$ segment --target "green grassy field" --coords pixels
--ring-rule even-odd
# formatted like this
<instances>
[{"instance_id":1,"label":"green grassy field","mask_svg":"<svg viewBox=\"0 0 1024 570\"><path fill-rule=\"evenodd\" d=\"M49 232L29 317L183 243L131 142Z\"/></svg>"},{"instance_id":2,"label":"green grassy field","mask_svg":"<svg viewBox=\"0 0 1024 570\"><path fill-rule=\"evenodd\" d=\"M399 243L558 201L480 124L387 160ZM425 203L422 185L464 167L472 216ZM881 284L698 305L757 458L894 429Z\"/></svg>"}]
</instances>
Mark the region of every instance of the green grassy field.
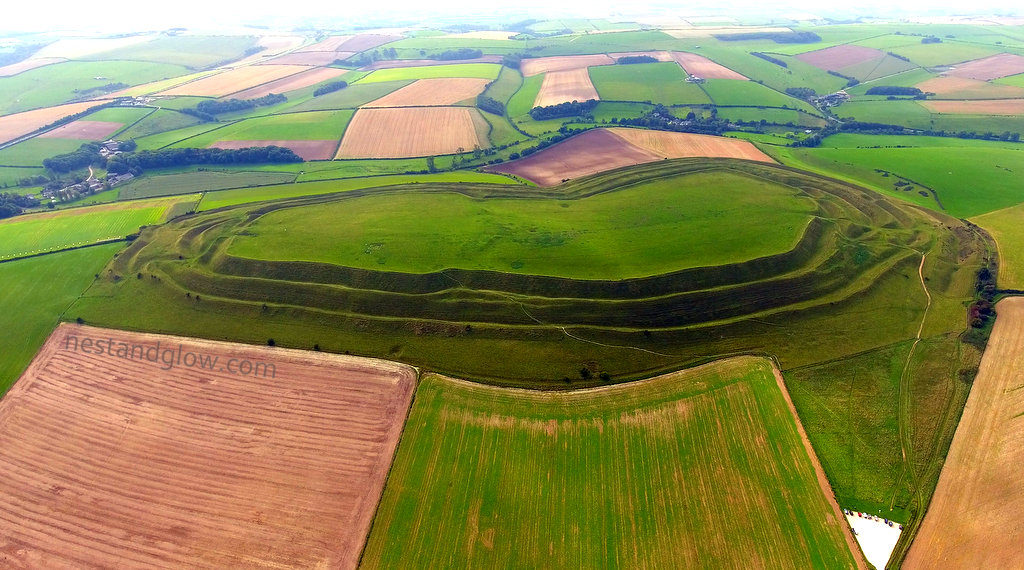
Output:
<instances>
[{"instance_id":1,"label":"green grassy field","mask_svg":"<svg viewBox=\"0 0 1024 570\"><path fill-rule=\"evenodd\" d=\"M122 248L124 244L110 244L0 264L0 322L0 326L11 334L0 335L0 394L5 393L27 366L59 320L64 310L85 290L114 254Z\"/></svg>"},{"instance_id":2,"label":"green grassy field","mask_svg":"<svg viewBox=\"0 0 1024 570\"><path fill-rule=\"evenodd\" d=\"M135 107L108 107L87 115L84 120L95 121L104 121L121 123L126 127L132 125L152 113L155 109ZM120 137L120 132L114 134Z\"/></svg>"},{"instance_id":3,"label":"green grassy field","mask_svg":"<svg viewBox=\"0 0 1024 570\"><path fill-rule=\"evenodd\" d=\"M837 116L865 122L875 122L903 126L915 129L954 132L966 131L980 133L993 133L1000 134L1006 131L1024 134L1024 117L987 115L933 114L926 108L915 101L903 100L894 101L882 100L870 100L868 101L851 101L833 109Z\"/></svg>"},{"instance_id":4,"label":"green grassy field","mask_svg":"<svg viewBox=\"0 0 1024 570\"><path fill-rule=\"evenodd\" d=\"M295 111L305 111L339 109L353 109L370 102L412 83L411 79L406 80L390 81L371 83L357 83L349 86L344 89L316 97L297 105L290 110Z\"/></svg>"},{"instance_id":5,"label":"green grassy field","mask_svg":"<svg viewBox=\"0 0 1024 570\"><path fill-rule=\"evenodd\" d=\"M45 170L41 168L25 167L0 167L0 185L5 187L3 191L21 193L20 189L14 188L9 188L17 185L20 179L31 176L41 175L45 174Z\"/></svg>"},{"instance_id":6,"label":"green grassy field","mask_svg":"<svg viewBox=\"0 0 1024 570\"><path fill-rule=\"evenodd\" d=\"M998 50L993 47L976 45L965 43L945 41L941 43L925 44L919 43L901 46L892 49L893 52L906 57L916 64L925 67L934 67L958 63L985 57L996 54Z\"/></svg>"},{"instance_id":7,"label":"green grassy field","mask_svg":"<svg viewBox=\"0 0 1024 570\"><path fill-rule=\"evenodd\" d=\"M199 123L171 130L162 131L139 137L134 139L138 145L138 150L153 150L168 147L177 143L213 130L223 126L222 123Z\"/></svg>"},{"instance_id":8,"label":"green grassy field","mask_svg":"<svg viewBox=\"0 0 1024 570\"><path fill-rule=\"evenodd\" d=\"M60 154L72 152L88 141L84 140L71 139L43 138L35 137L0 150L0 165L11 166L41 167L44 159Z\"/></svg>"},{"instance_id":9,"label":"green grassy field","mask_svg":"<svg viewBox=\"0 0 1024 570\"><path fill-rule=\"evenodd\" d=\"M509 391L430 375L421 382L362 560L363 568L445 565L455 560L471 566L575 567L660 566L727 568L757 560L771 567L856 567L838 519L818 484L811 464L767 359L738 358L654 379L599 390L555 393Z\"/></svg>"},{"instance_id":10,"label":"green grassy field","mask_svg":"<svg viewBox=\"0 0 1024 570\"><path fill-rule=\"evenodd\" d=\"M773 108L739 107L727 107L718 109L717 114L720 118L736 121L757 122L763 119L770 123L784 125L791 124L797 127L823 127L825 123L824 119L794 110Z\"/></svg>"},{"instance_id":11,"label":"green grassy field","mask_svg":"<svg viewBox=\"0 0 1024 570\"><path fill-rule=\"evenodd\" d=\"M756 82L731 79L709 79L701 86L716 105L733 106L750 106L783 107L803 110L807 112L817 114L817 111L806 102L788 96Z\"/></svg>"},{"instance_id":12,"label":"green grassy field","mask_svg":"<svg viewBox=\"0 0 1024 570\"><path fill-rule=\"evenodd\" d=\"M660 62L656 63L602 66L591 67L589 71L591 79L601 98L605 100L620 101L646 101L668 105L708 104L712 102L699 86L685 81L686 75L675 62Z\"/></svg>"},{"instance_id":13,"label":"green grassy field","mask_svg":"<svg viewBox=\"0 0 1024 570\"><path fill-rule=\"evenodd\" d=\"M181 35L160 37L147 42L93 55L83 59L102 60L124 60L166 63L197 69L205 68L214 64L241 58L246 49L255 45L256 38L248 36L214 36Z\"/></svg>"},{"instance_id":14,"label":"green grassy field","mask_svg":"<svg viewBox=\"0 0 1024 570\"><path fill-rule=\"evenodd\" d=\"M971 220L984 228L994 237L999 249L999 261L998 284L1000 288L1009 289L1024 290L1024 204L995 211L974 218Z\"/></svg>"},{"instance_id":15,"label":"green grassy field","mask_svg":"<svg viewBox=\"0 0 1024 570\"><path fill-rule=\"evenodd\" d=\"M120 132L118 136L123 139L138 139L142 137L193 126L200 123L199 119L176 111L158 109L137 123Z\"/></svg>"},{"instance_id":16,"label":"green grassy field","mask_svg":"<svg viewBox=\"0 0 1024 570\"><path fill-rule=\"evenodd\" d=\"M507 106L507 114L511 117L520 117L526 115L533 108L535 99L539 93L543 80L543 74L525 78L521 87L511 98Z\"/></svg>"},{"instance_id":17,"label":"green grassy field","mask_svg":"<svg viewBox=\"0 0 1024 570\"><path fill-rule=\"evenodd\" d=\"M963 218L975 216L1024 202L1024 189L1020 188L1018 172L1024 171L1024 145L950 138L908 137L892 137L875 143L883 143L879 148L839 148L785 149L765 147L767 152L786 164L831 174L879 189L889 194ZM911 192L894 190L893 183L899 180L893 176L884 177L885 171L916 184ZM892 148L884 143L912 146L916 141L924 146L905 148ZM866 138L845 139L858 146L870 141ZM939 201L919 194L933 189Z\"/></svg>"},{"instance_id":18,"label":"green grassy field","mask_svg":"<svg viewBox=\"0 0 1024 570\"><path fill-rule=\"evenodd\" d=\"M129 184L118 189L118 199L127 200L200 192L288 183L295 180L297 174L289 173L233 171L229 172L213 171L198 171L166 174L149 173L145 177L137 178Z\"/></svg>"},{"instance_id":19,"label":"green grassy field","mask_svg":"<svg viewBox=\"0 0 1024 570\"><path fill-rule=\"evenodd\" d=\"M0 259L16 257L88 244L104 240L121 238L139 231L140 226L155 224L163 222L166 211L179 201L196 201L196 196L119 205L79 208L21 216L0 221Z\"/></svg>"},{"instance_id":20,"label":"green grassy field","mask_svg":"<svg viewBox=\"0 0 1024 570\"><path fill-rule=\"evenodd\" d=\"M481 116L486 120L490 127L488 138L492 146L499 146L513 144L519 141L527 140L527 137L514 128L507 117L494 115L481 111Z\"/></svg>"},{"instance_id":21,"label":"green grassy field","mask_svg":"<svg viewBox=\"0 0 1024 570\"><path fill-rule=\"evenodd\" d=\"M572 203L544 200L491 200L485 205L461 194L374 196L307 209L287 209L263 217L244 234L233 239L228 253L257 259L314 261L361 268L416 273L436 272L449 267L587 279L619 279L660 274L687 268L740 262L789 250L800 239L815 207L811 201L797 199L792 190L742 176L719 173L633 185L626 190L597 195Z\"/></svg>"},{"instance_id":22,"label":"green grassy field","mask_svg":"<svg viewBox=\"0 0 1024 570\"><path fill-rule=\"evenodd\" d=\"M241 140L339 140L354 112L345 109L336 111L317 111L266 116L242 120L192 137L175 144L176 147L206 147L218 141Z\"/></svg>"},{"instance_id":23,"label":"green grassy field","mask_svg":"<svg viewBox=\"0 0 1024 570\"><path fill-rule=\"evenodd\" d=\"M198 210L202 211L254 202L325 194L399 184L438 182L481 182L503 184L516 184L513 180L502 175L469 171L458 171L432 174L407 175L403 174L345 179L341 180L321 180L261 187L219 191L206 194L200 204Z\"/></svg>"},{"instance_id":24,"label":"green grassy field","mask_svg":"<svg viewBox=\"0 0 1024 570\"><path fill-rule=\"evenodd\" d=\"M59 104L78 98L94 97L104 93L98 92L85 97L78 95L76 91L118 82L134 85L183 74L186 70L180 66L167 64L125 61L114 62L108 61L89 62L74 61L55 64L27 71L14 76L0 78L0 114L6 114Z\"/></svg>"},{"instance_id":25,"label":"green grassy field","mask_svg":"<svg viewBox=\"0 0 1024 570\"><path fill-rule=\"evenodd\" d=\"M517 70L503 66L500 71L496 80L489 85L484 94L506 105L511 98L521 86L523 82L523 77Z\"/></svg>"},{"instance_id":26,"label":"green grassy field","mask_svg":"<svg viewBox=\"0 0 1024 570\"><path fill-rule=\"evenodd\" d=\"M359 80L358 84L363 84L393 81L433 78L460 77L496 79L501 68L500 64L476 63L463 64L443 65L386 69L376 70Z\"/></svg>"}]
</instances>

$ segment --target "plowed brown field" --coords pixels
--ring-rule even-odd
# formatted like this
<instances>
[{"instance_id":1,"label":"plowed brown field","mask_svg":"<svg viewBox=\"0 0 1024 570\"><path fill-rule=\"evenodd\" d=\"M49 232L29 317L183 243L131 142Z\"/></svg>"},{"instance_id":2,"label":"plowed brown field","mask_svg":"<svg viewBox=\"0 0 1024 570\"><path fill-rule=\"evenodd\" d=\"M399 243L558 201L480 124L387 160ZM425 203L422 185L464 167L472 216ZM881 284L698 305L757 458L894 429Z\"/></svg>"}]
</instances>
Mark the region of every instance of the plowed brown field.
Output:
<instances>
[{"instance_id":1,"label":"plowed brown field","mask_svg":"<svg viewBox=\"0 0 1024 570\"><path fill-rule=\"evenodd\" d=\"M347 72L343 69L329 68L316 68L267 83L233 94L232 97L240 99L250 99L262 97L271 93L279 94L311 86L337 77Z\"/></svg>"},{"instance_id":2,"label":"plowed brown field","mask_svg":"<svg viewBox=\"0 0 1024 570\"><path fill-rule=\"evenodd\" d=\"M699 55L686 52L671 52L672 58L690 75L696 76L705 79L733 79L746 80L748 78L705 57Z\"/></svg>"},{"instance_id":3,"label":"plowed brown field","mask_svg":"<svg viewBox=\"0 0 1024 570\"><path fill-rule=\"evenodd\" d=\"M326 39L306 47L302 48L297 51L304 52L330 52L339 51L341 45L342 45L354 36L348 35L342 36L332 36Z\"/></svg>"},{"instance_id":4,"label":"plowed brown field","mask_svg":"<svg viewBox=\"0 0 1024 570\"><path fill-rule=\"evenodd\" d=\"M574 101L598 100L600 98L590 78L588 68L581 68L576 70L548 72L544 76L541 87L534 102L534 106L547 106Z\"/></svg>"},{"instance_id":5,"label":"plowed brown field","mask_svg":"<svg viewBox=\"0 0 1024 570\"><path fill-rule=\"evenodd\" d=\"M473 98L482 92L490 80L479 78L433 78L429 79L421 79L415 82L363 106L366 107L440 106L452 105L461 101Z\"/></svg>"},{"instance_id":6,"label":"plowed brown field","mask_svg":"<svg viewBox=\"0 0 1024 570\"><path fill-rule=\"evenodd\" d=\"M69 104L33 110L0 117L0 143L8 141L30 133L62 118L79 113L100 104L94 101Z\"/></svg>"},{"instance_id":7,"label":"plowed brown field","mask_svg":"<svg viewBox=\"0 0 1024 570\"><path fill-rule=\"evenodd\" d=\"M285 65L271 65L252 65L231 70L184 84L159 93L161 95L176 95L217 97L241 91L294 74L308 70L307 66Z\"/></svg>"},{"instance_id":8,"label":"plowed brown field","mask_svg":"<svg viewBox=\"0 0 1024 570\"><path fill-rule=\"evenodd\" d=\"M961 114L1015 115L1024 113L1024 99L1005 99L1001 100L980 100L958 101L953 100L947 101L937 100L925 101L921 103L933 113Z\"/></svg>"},{"instance_id":9,"label":"plowed brown field","mask_svg":"<svg viewBox=\"0 0 1024 570\"><path fill-rule=\"evenodd\" d=\"M4 482L0 513L0 562L4 567L35 568L354 568L367 535L410 404L416 376L414 369L385 361L103 329L65 324L56 330L17 384L0 402L0 475ZM140 347L136 360L97 351L101 345L118 348L121 342ZM242 362L264 364L264 374L237 375L226 372L231 358L240 371ZM219 359L212 367L187 366L188 355ZM185 364L163 365L167 353L184 355ZM143 353L152 350L159 362L150 362Z\"/></svg>"},{"instance_id":10,"label":"plowed brown field","mask_svg":"<svg viewBox=\"0 0 1024 570\"><path fill-rule=\"evenodd\" d=\"M212 148L233 149L268 146L277 146L290 149L305 160L328 160L332 158L338 144L338 140L230 140L216 142L209 146Z\"/></svg>"},{"instance_id":11,"label":"plowed brown field","mask_svg":"<svg viewBox=\"0 0 1024 570\"><path fill-rule=\"evenodd\" d=\"M1006 298L997 304L998 318L944 465L929 508L903 566L908 569L957 568L1019 568L1021 564L1021 542L1024 537L1024 493L1021 486L1021 466L1024 462L1024 392L1021 388L1024 375L1024 298Z\"/></svg>"},{"instance_id":12,"label":"plowed brown field","mask_svg":"<svg viewBox=\"0 0 1024 570\"><path fill-rule=\"evenodd\" d=\"M102 121L77 120L46 132L40 135L39 138L60 138L90 140L99 141L104 140L124 126L123 123Z\"/></svg>"},{"instance_id":13,"label":"plowed brown field","mask_svg":"<svg viewBox=\"0 0 1024 570\"><path fill-rule=\"evenodd\" d=\"M885 53L875 49L857 45L847 44L803 53L794 56L798 59L823 70L835 70L877 59L883 58Z\"/></svg>"},{"instance_id":14,"label":"plowed brown field","mask_svg":"<svg viewBox=\"0 0 1024 570\"><path fill-rule=\"evenodd\" d=\"M559 56L528 59L522 60L520 68L524 76L531 76L543 73L584 69L590 66L599 65L609 65L616 64L614 60L606 54L596 54L593 55Z\"/></svg>"},{"instance_id":15,"label":"plowed brown field","mask_svg":"<svg viewBox=\"0 0 1024 570\"><path fill-rule=\"evenodd\" d=\"M957 65L948 74L952 76L986 81L1017 74L1024 73L1024 57L1013 54L1003 53Z\"/></svg>"},{"instance_id":16,"label":"plowed brown field","mask_svg":"<svg viewBox=\"0 0 1024 570\"><path fill-rule=\"evenodd\" d=\"M772 162L771 158L746 141L715 136L621 128L591 130L519 160L487 168L491 171L512 174L532 181L542 186L556 185L562 181L627 166L669 158L698 157L727 157Z\"/></svg>"},{"instance_id":17,"label":"plowed brown field","mask_svg":"<svg viewBox=\"0 0 1024 570\"><path fill-rule=\"evenodd\" d=\"M427 156L456 153L460 147L465 151L471 150L477 145L485 147L488 142L479 140L470 109L463 107L410 107L397 108L360 109L354 115L346 130L336 158L397 158Z\"/></svg>"}]
</instances>

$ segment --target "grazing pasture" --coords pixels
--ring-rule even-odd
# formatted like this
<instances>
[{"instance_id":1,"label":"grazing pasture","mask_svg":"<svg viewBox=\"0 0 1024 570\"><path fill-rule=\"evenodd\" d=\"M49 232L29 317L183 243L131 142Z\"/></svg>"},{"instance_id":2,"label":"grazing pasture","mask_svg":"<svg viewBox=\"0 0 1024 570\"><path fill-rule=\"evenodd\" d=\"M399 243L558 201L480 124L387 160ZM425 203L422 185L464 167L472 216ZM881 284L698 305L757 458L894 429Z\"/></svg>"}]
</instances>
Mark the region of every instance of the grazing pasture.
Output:
<instances>
[{"instance_id":1,"label":"grazing pasture","mask_svg":"<svg viewBox=\"0 0 1024 570\"><path fill-rule=\"evenodd\" d=\"M6 392L26 367L57 323L64 310L93 282L94 277L123 245L118 243L75 250L15 261L0 263L0 321L0 328L18 333L0 335L0 394Z\"/></svg>"},{"instance_id":2,"label":"grazing pasture","mask_svg":"<svg viewBox=\"0 0 1024 570\"><path fill-rule=\"evenodd\" d=\"M590 130L524 158L496 166L487 167L489 171L509 173L532 181L543 186L555 185L566 179L572 179L612 169L670 158L696 157L700 156L742 158L767 161L772 161L749 142L735 139L693 134L620 128Z\"/></svg>"},{"instance_id":3,"label":"grazing pasture","mask_svg":"<svg viewBox=\"0 0 1024 570\"><path fill-rule=\"evenodd\" d=\"M279 79L233 94L232 98L245 99L253 99L262 97L271 93L280 94L307 87L336 78L346 73L346 70L331 68L315 68Z\"/></svg>"},{"instance_id":4,"label":"grazing pasture","mask_svg":"<svg viewBox=\"0 0 1024 570\"><path fill-rule=\"evenodd\" d=\"M482 92L486 86L491 80L479 78L437 78L433 79L421 79L364 105L364 107L444 106L449 106L463 101L472 99Z\"/></svg>"},{"instance_id":5,"label":"grazing pasture","mask_svg":"<svg viewBox=\"0 0 1024 570\"><path fill-rule=\"evenodd\" d=\"M946 42L926 44L916 42L908 45L893 47L889 51L908 58L914 63L923 67L935 67L955 64L967 61L986 57L995 54L997 50L989 46L975 45L959 42Z\"/></svg>"},{"instance_id":6,"label":"grazing pasture","mask_svg":"<svg viewBox=\"0 0 1024 570\"><path fill-rule=\"evenodd\" d=\"M742 357L637 382L570 392L535 392L497 388L431 375L422 381L361 563L365 568L440 565L457 559L470 566L580 567L625 566L733 567L755 559L771 567L863 568L863 562L851 553L852 539L822 475L816 474L813 460L767 360ZM451 481L473 482L452 494Z\"/></svg>"},{"instance_id":7,"label":"grazing pasture","mask_svg":"<svg viewBox=\"0 0 1024 570\"><path fill-rule=\"evenodd\" d=\"M41 167L43 160L56 155L75 151L84 143L90 141L70 139L33 137L0 150L0 165L11 166L30 166Z\"/></svg>"},{"instance_id":8,"label":"grazing pasture","mask_svg":"<svg viewBox=\"0 0 1024 570\"><path fill-rule=\"evenodd\" d=\"M230 70L207 77L202 78L159 92L163 96L174 96L178 95L193 96L218 97L239 92L273 81L308 70L308 67L292 65L253 65Z\"/></svg>"},{"instance_id":9,"label":"grazing pasture","mask_svg":"<svg viewBox=\"0 0 1024 570\"><path fill-rule=\"evenodd\" d=\"M713 61L701 55L685 52L677 52L672 52L673 60L681 66L689 75L707 79L722 79L747 80L745 76Z\"/></svg>"},{"instance_id":10,"label":"grazing pasture","mask_svg":"<svg viewBox=\"0 0 1024 570\"><path fill-rule=\"evenodd\" d=\"M525 77L554 72L574 71L587 68L591 66L614 65L616 61L606 54L596 54L594 55L560 56L525 59L520 63L520 70Z\"/></svg>"},{"instance_id":11,"label":"grazing pasture","mask_svg":"<svg viewBox=\"0 0 1024 570\"><path fill-rule=\"evenodd\" d=\"M126 139L138 139L142 137L198 125L200 121L196 118L173 110L158 109L123 131L120 136Z\"/></svg>"},{"instance_id":12,"label":"grazing pasture","mask_svg":"<svg viewBox=\"0 0 1024 570\"><path fill-rule=\"evenodd\" d=\"M100 141L105 140L122 128L125 124L117 122L90 120L76 120L41 134L39 138L56 138Z\"/></svg>"},{"instance_id":13,"label":"grazing pasture","mask_svg":"<svg viewBox=\"0 0 1024 570\"><path fill-rule=\"evenodd\" d=\"M319 143L325 140L337 141L341 136L353 114L352 110L338 110L336 111L316 111L271 115L241 120L194 136L176 144L177 147L206 147L222 141L296 141L311 140Z\"/></svg>"},{"instance_id":14,"label":"grazing pasture","mask_svg":"<svg viewBox=\"0 0 1024 570\"><path fill-rule=\"evenodd\" d=\"M996 79L1017 74L1024 73L1024 56L1006 53L1002 53L988 57L971 61L955 66L948 74L952 76L985 81Z\"/></svg>"},{"instance_id":15,"label":"grazing pasture","mask_svg":"<svg viewBox=\"0 0 1024 570\"><path fill-rule=\"evenodd\" d=\"M281 566L354 568L363 548L415 388L416 370L397 363L345 356L217 342L64 324L55 331L18 383L0 403L0 472L6 482L0 529L8 555L21 564L45 566L170 565L184 567Z\"/></svg>"},{"instance_id":16,"label":"grazing pasture","mask_svg":"<svg viewBox=\"0 0 1024 570\"><path fill-rule=\"evenodd\" d=\"M566 102L596 100L600 98L598 93L591 81L587 67L573 70L548 72L544 74L540 89L532 106L550 106Z\"/></svg>"},{"instance_id":17,"label":"grazing pasture","mask_svg":"<svg viewBox=\"0 0 1024 570\"><path fill-rule=\"evenodd\" d=\"M346 130L337 154L336 158L398 158L449 154L470 150L477 146L487 146L487 142L479 138L472 113L478 113L475 109L456 107L410 107L397 108L362 109L356 112Z\"/></svg>"},{"instance_id":18,"label":"grazing pasture","mask_svg":"<svg viewBox=\"0 0 1024 570\"><path fill-rule=\"evenodd\" d=\"M150 174L136 179L129 184L118 188L118 200L126 200L221 190L232 188L244 188L292 182L296 177L295 173L247 171L218 171L207 170L201 171L160 174Z\"/></svg>"},{"instance_id":19,"label":"grazing pasture","mask_svg":"<svg viewBox=\"0 0 1024 570\"><path fill-rule=\"evenodd\" d=\"M903 565L907 569L944 567L957 568L1009 568L1019 564L1021 511L1024 507L1024 496L1019 492L1020 466L1024 458L1024 442L1020 435L1021 411L1024 407L1024 391L1020 390L1020 380L1024 372L1024 298L1007 298L996 304L997 318L983 358L928 510Z\"/></svg>"},{"instance_id":20,"label":"grazing pasture","mask_svg":"<svg viewBox=\"0 0 1024 570\"><path fill-rule=\"evenodd\" d=\"M589 75L601 99L616 101L646 101L668 105L709 104L710 100L700 86L685 81L686 76L678 64L670 61L661 63L597 66L589 69Z\"/></svg>"},{"instance_id":21,"label":"grazing pasture","mask_svg":"<svg viewBox=\"0 0 1024 570\"><path fill-rule=\"evenodd\" d=\"M33 110L10 115L0 116L0 142L6 142L33 132L60 119L82 112L99 105L99 102L81 102Z\"/></svg>"}]
</instances>

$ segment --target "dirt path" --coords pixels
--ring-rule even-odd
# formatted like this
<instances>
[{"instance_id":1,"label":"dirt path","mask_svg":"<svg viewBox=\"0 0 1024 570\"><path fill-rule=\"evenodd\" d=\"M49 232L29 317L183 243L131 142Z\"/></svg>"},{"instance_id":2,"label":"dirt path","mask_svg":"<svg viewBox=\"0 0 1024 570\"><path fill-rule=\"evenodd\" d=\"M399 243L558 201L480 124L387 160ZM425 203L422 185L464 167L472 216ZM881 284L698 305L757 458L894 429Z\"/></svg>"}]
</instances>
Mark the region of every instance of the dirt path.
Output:
<instances>
[{"instance_id":1,"label":"dirt path","mask_svg":"<svg viewBox=\"0 0 1024 570\"><path fill-rule=\"evenodd\" d=\"M812 464L820 487L826 498L831 506L836 519L842 528L844 537L858 567L865 570L868 566L866 560L849 524L838 503L831 485L808 437L786 387L783 376L777 363L773 361L772 369L779 388L794 419L798 432Z\"/></svg>"},{"instance_id":2,"label":"dirt path","mask_svg":"<svg viewBox=\"0 0 1024 570\"><path fill-rule=\"evenodd\" d=\"M923 267L926 260L926 254L922 254L921 261L918 269L920 284L926 296L926 306L913 344L908 354L901 373L898 396L898 421L901 452L904 464L903 476L910 476L914 493L919 505L922 504L923 498L920 493L919 483L913 470L907 467L912 460L910 425L909 419L910 413L910 380L909 371L913 356L921 338L932 300L923 275ZM895 501L895 491L892 500Z\"/></svg>"}]
</instances>

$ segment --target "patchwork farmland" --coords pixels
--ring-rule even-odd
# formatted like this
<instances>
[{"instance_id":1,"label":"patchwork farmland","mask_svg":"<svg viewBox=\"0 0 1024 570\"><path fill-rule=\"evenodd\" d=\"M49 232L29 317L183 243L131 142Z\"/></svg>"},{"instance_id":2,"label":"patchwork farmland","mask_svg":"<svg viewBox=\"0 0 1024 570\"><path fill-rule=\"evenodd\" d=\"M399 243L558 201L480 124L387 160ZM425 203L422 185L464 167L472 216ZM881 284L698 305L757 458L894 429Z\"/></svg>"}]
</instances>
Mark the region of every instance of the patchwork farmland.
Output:
<instances>
[{"instance_id":1,"label":"patchwork farmland","mask_svg":"<svg viewBox=\"0 0 1024 570\"><path fill-rule=\"evenodd\" d=\"M211 76L198 79L160 92L163 96L197 96L218 97L247 90L267 82L276 80L307 71L309 67L293 65L253 65L225 71Z\"/></svg>"},{"instance_id":2,"label":"patchwork farmland","mask_svg":"<svg viewBox=\"0 0 1024 570\"><path fill-rule=\"evenodd\" d=\"M421 79L364 105L364 107L444 106L453 105L462 101L472 99L482 92L490 80L482 78L434 78L432 79Z\"/></svg>"},{"instance_id":3,"label":"patchwork farmland","mask_svg":"<svg viewBox=\"0 0 1024 570\"><path fill-rule=\"evenodd\" d=\"M67 325L57 328L20 381L0 403L0 470L6 482L0 529L7 560L34 566L87 566L115 561L142 566L169 564L186 566L281 565L354 567L366 537L415 387L414 369L381 361ZM70 534L64 531L69 524L89 531Z\"/></svg>"},{"instance_id":4,"label":"patchwork farmland","mask_svg":"<svg viewBox=\"0 0 1024 570\"><path fill-rule=\"evenodd\" d=\"M539 92L534 102L534 107L541 107L555 105L566 102L595 100L600 98L591 81L587 67L568 71L552 71L545 73Z\"/></svg>"}]
</instances>

